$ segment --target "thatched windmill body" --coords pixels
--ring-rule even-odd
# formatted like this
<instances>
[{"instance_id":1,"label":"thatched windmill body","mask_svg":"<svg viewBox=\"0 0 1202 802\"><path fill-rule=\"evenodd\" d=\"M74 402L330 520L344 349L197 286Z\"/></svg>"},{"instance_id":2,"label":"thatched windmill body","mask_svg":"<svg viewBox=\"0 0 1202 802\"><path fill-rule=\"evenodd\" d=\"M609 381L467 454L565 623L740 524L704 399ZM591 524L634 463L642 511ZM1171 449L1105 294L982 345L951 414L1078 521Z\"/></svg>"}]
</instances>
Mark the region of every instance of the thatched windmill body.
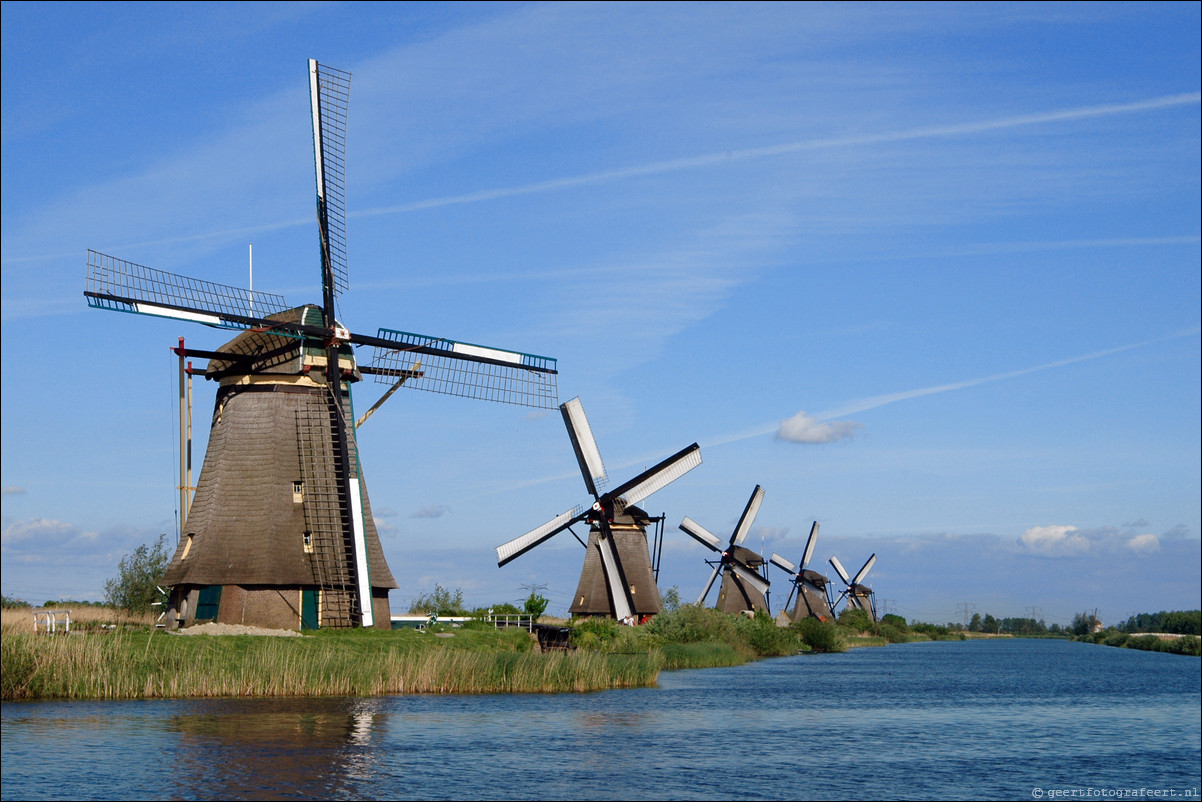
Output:
<instances>
[{"instance_id":1,"label":"thatched windmill body","mask_svg":"<svg viewBox=\"0 0 1202 802\"><path fill-rule=\"evenodd\" d=\"M790 601L796 598L793 609L789 614L790 620L795 621L810 617L828 621L834 619L829 594L829 585L827 577L807 568L815 547L820 523L814 521L799 567L774 552L769 561L790 574L793 588L782 609L788 610Z\"/></svg>"},{"instance_id":2,"label":"thatched windmill body","mask_svg":"<svg viewBox=\"0 0 1202 802\"><path fill-rule=\"evenodd\" d=\"M750 611L768 611L767 595L770 583L761 573L765 562L760 555L742 545L762 504L765 491L757 484L726 545L715 535L686 516L679 528L719 555L718 560L707 560L714 568L697 602L701 606L720 573L722 580L716 605L717 609L734 614Z\"/></svg>"},{"instance_id":3,"label":"thatched windmill body","mask_svg":"<svg viewBox=\"0 0 1202 802\"><path fill-rule=\"evenodd\" d=\"M273 627L389 626L388 591L398 586L383 556L360 466L350 385L367 372L392 385L545 408L556 405L555 360L381 328L374 336L351 333L335 319L335 296L348 288L344 196L345 127L350 74L309 61L317 188L317 215L321 255L322 303L290 308L281 297L166 273L89 250L86 298L96 308L175 318L243 332L216 351L189 351L189 355L209 358L206 377L219 382L208 449L191 508L182 511L181 539L164 581L171 587L171 623L185 625L205 620ZM376 350L370 368L356 364L354 346L371 346Z\"/></svg>"},{"instance_id":4,"label":"thatched windmill body","mask_svg":"<svg viewBox=\"0 0 1202 802\"><path fill-rule=\"evenodd\" d=\"M498 565L503 566L557 534L581 523L589 524L585 559L577 589L569 610L572 615L586 617L611 617L630 624L663 611L662 604L655 581L646 532L651 516L635 505L701 463L700 447L695 443L607 493L600 489L608 478L580 400L576 398L562 405L561 410L586 487L593 498L591 505L574 507L533 530L497 548Z\"/></svg>"}]
</instances>

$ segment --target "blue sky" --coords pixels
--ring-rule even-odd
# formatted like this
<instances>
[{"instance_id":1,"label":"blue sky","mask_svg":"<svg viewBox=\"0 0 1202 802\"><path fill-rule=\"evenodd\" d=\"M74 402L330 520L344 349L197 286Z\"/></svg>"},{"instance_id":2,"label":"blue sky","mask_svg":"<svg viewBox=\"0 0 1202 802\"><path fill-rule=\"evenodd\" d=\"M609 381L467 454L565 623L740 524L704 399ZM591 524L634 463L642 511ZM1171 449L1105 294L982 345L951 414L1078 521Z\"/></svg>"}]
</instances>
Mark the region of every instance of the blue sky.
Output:
<instances>
[{"instance_id":1,"label":"blue sky","mask_svg":"<svg viewBox=\"0 0 1202 802\"><path fill-rule=\"evenodd\" d=\"M122 555L176 526L176 341L213 349L229 337L198 325L89 310L82 296L86 248L217 283L247 285L248 244L254 246L254 285L299 304L320 297L306 59L351 71L347 188L350 287L338 315L356 332L382 326L558 357L561 401L580 395L615 484L696 440L705 463L643 504L668 520L660 584L695 598L708 576L707 551L676 528L685 514L715 532L729 532L757 482L767 494L748 544L797 562L813 519L823 523L814 568L835 554L851 571L877 552L869 582L893 612L929 621L952 621L963 603L1000 616L1038 612L1051 623L1095 607L1108 623L1135 612L1198 607L1200 508L1200 13L1198 4L1133 5L451 4L3 4L3 187L3 591L25 599L98 598ZM525 597L524 585L545 585L552 612L565 610L578 577L582 549L565 533L499 570L492 549L587 498L559 415L417 392L397 393L359 432L367 481L389 562L400 583L393 609L440 583L479 605ZM197 387L197 421L208 421L214 387ZM384 388L364 381L355 404L364 410Z\"/></svg>"}]
</instances>

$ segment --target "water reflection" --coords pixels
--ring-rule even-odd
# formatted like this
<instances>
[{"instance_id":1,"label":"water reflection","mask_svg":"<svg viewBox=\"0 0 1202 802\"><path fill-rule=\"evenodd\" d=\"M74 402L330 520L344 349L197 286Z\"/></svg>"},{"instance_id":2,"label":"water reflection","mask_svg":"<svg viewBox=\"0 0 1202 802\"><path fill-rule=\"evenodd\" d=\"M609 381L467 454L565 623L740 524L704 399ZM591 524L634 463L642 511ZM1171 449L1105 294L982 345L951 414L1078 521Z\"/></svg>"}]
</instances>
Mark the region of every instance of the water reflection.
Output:
<instances>
[{"instance_id":1,"label":"water reflection","mask_svg":"<svg viewBox=\"0 0 1202 802\"><path fill-rule=\"evenodd\" d=\"M263 799L298 797L354 797L359 789L370 787L384 753L371 748L377 737L382 699L289 699L285 700L222 700L206 702L169 718L169 728L176 737L170 773L176 797Z\"/></svg>"},{"instance_id":2,"label":"water reflection","mask_svg":"<svg viewBox=\"0 0 1202 802\"><path fill-rule=\"evenodd\" d=\"M4 704L2 799L219 798L576 799L1029 798L1033 787L1197 789L1202 782L1202 670L1196 659L1063 642L1013 642L898 645L837 655L777 659L735 668L663 674L659 688L550 696L401 696L372 699L192 700L106 703Z\"/></svg>"}]
</instances>

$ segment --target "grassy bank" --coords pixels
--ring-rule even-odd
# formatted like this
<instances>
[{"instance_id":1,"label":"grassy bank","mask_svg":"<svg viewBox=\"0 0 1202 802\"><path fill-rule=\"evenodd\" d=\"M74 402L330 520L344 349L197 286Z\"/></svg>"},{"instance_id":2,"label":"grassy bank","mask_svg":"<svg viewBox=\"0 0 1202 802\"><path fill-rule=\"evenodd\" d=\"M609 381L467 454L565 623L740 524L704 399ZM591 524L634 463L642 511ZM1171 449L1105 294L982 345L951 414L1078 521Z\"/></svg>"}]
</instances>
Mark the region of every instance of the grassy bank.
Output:
<instances>
[{"instance_id":1,"label":"grassy bank","mask_svg":"<svg viewBox=\"0 0 1202 802\"><path fill-rule=\"evenodd\" d=\"M684 605L677 609L660 615L643 627L622 627L610 619L596 619L577 623L573 635L574 642L580 649L608 653L658 653L662 669L675 669L739 665L753 660L811 652L842 652L860 641L856 627L846 627L813 619L806 619L787 627L778 627L772 619L762 614L752 618L741 615L730 615L711 608Z\"/></svg>"},{"instance_id":2,"label":"grassy bank","mask_svg":"<svg viewBox=\"0 0 1202 802\"><path fill-rule=\"evenodd\" d=\"M28 612L16 619L6 612L0 649L3 667L0 695L3 699L123 699L188 697L377 695L407 693L521 693L576 692L655 685L660 670L731 666L763 658L810 652L830 652L928 638L895 621L875 625L864 616L842 616L839 624L809 619L781 628L764 614L751 619L688 604L639 627L624 627L607 618L575 622L572 651L540 653L528 633L520 630L497 631L480 623L440 632L357 630L325 630L300 637L268 637L260 635L182 636L155 629L147 619L114 619L114 611L91 611L73 619L72 635L32 635Z\"/></svg>"},{"instance_id":3,"label":"grassy bank","mask_svg":"<svg viewBox=\"0 0 1202 802\"><path fill-rule=\"evenodd\" d=\"M617 655L583 651L542 654L535 651L526 632L458 632L450 639L415 632L333 631L297 638L253 636L187 637L151 630L121 629L109 632L55 637L7 634L2 637L2 696L5 700L43 698L74 699L126 699L182 697L375 695L405 693L502 693L582 691L654 685L660 664L655 654Z\"/></svg>"},{"instance_id":4,"label":"grassy bank","mask_svg":"<svg viewBox=\"0 0 1202 802\"><path fill-rule=\"evenodd\" d=\"M1190 656L1202 656L1202 639L1195 635L1140 633L1130 633L1119 631L1114 627L1094 633L1078 636L1075 640L1108 646L1148 651L1155 651Z\"/></svg>"}]
</instances>

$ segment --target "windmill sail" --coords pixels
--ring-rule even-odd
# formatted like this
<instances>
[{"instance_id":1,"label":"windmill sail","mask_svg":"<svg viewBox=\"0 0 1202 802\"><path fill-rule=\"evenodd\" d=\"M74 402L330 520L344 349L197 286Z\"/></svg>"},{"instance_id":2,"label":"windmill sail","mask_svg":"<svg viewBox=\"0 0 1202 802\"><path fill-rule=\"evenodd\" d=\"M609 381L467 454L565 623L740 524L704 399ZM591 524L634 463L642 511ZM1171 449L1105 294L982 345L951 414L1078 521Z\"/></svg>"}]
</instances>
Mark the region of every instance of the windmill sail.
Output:
<instances>
[{"instance_id":1,"label":"windmill sail","mask_svg":"<svg viewBox=\"0 0 1202 802\"><path fill-rule=\"evenodd\" d=\"M239 288L175 274L141 265L89 249L87 253L87 269L84 292L89 307L180 319L221 328L244 329L271 324L266 318L289 308L282 296Z\"/></svg>"},{"instance_id":2,"label":"windmill sail","mask_svg":"<svg viewBox=\"0 0 1202 802\"><path fill-rule=\"evenodd\" d=\"M324 271L323 278L333 296L349 289L346 240L345 203L345 162L350 73L323 65L311 59L309 64L317 190L317 205Z\"/></svg>"},{"instance_id":3,"label":"windmill sail","mask_svg":"<svg viewBox=\"0 0 1202 802\"><path fill-rule=\"evenodd\" d=\"M598 488L603 485L607 477L606 471L585 412L578 397L561 405L561 411L588 491L595 499L599 494Z\"/></svg>"}]
</instances>

